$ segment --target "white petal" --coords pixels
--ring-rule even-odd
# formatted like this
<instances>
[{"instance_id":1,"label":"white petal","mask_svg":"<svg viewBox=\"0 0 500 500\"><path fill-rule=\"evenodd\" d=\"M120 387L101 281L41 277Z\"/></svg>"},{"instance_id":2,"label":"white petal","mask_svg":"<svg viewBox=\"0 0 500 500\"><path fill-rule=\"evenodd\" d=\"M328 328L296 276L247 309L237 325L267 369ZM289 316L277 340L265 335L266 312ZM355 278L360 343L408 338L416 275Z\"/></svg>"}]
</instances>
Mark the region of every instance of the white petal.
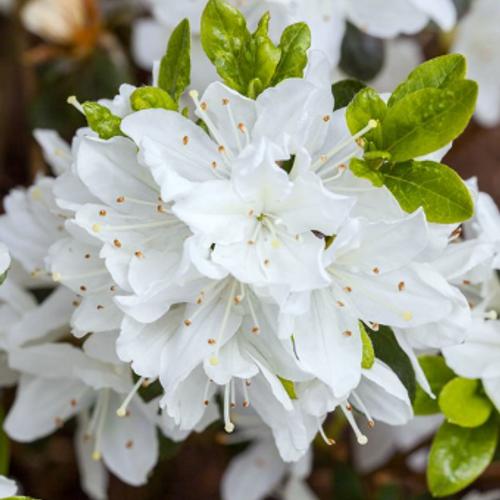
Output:
<instances>
[{"instance_id":1,"label":"white petal","mask_svg":"<svg viewBox=\"0 0 500 500\"><path fill-rule=\"evenodd\" d=\"M18 489L16 484L15 481L9 479L3 476L0 476L0 498L8 498L13 496L17 494Z\"/></svg>"},{"instance_id":2,"label":"white petal","mask_svg":"<svg viewBox=\"0 0 500 500\"><path fill-rule=\"evenodd\" d=\"M62 139L58 133L52 130L39 129L35 129L33 133L36 140L41 147L43 151L44 160L50 165L54 174L58 176L71 169L72 155L70 147L67 142Z\"/></svg>"}]
</instances>

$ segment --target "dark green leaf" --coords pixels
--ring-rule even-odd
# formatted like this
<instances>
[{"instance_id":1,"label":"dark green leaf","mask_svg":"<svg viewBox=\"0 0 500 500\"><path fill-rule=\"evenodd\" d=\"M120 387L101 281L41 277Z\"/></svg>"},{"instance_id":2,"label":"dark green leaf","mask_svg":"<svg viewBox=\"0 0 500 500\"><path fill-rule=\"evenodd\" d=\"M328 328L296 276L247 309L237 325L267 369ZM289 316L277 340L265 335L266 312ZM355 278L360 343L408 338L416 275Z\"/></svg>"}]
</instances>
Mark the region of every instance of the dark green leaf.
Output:
<instances>
[{"instance_id":1,"label":"dark green leaf","mask_svg":"<svg viewBox=\"0 0 500 500\"><path fill-rule=\"evenodd\" d=\"M216 68L219 74L229 86L243 93L246 91L245 72L243 66L243 55L249 44L251 36L247 28L245 18L237 8L222 0L209 0L202 15L201 24L201 41L205 52Z\"/></svg>"},{"instance_id":2,"label":"dark green leaf","mask_svg":"<svg viewBox=\"0 0 500 500\"><path fill-rule=\"evenodd\" d=\"M139 395L145 402L149 402L163 395L163 389L158 379L152 383L150 383L146 386L143 385L139 390Z\"/></svg>"},{"instance_id":3,"label":"dark green leaf","mask_svg":"<svg viewBox=\"0 0 500 500\"><path fill-rule=\"evenodd\" d=\"M439 405L448 422L464 427L478 427L484 424L490 417L493 411L493 404L485 394L479 381L456 377L447 384L443 388L439 397Z\"/></svg>"},{"instance_id":4,"label":"dark green leaf","mask_svg":"<svg viewBox=\"0 0 500 500\"><path fill-rule=\"evenodd\" d=\"M9 472L10 460L10 445L9 440L3 428L3 423L5 417L3 407L4 406L0 405L0 475L7 476Z\"/></svg>"},{"instance_id":5,"label":"dark green leaf","mask_svg":"<svg viewBox=\"0 0 500 500\"><path fill-rule=\"evenodd\" d=\"M390 152L394 162L400 162L420 157L436 151L446 146L463 132L473 115L478 93L478 87L476 83L468 80L460 80L451 83L443 90L435 88L426 88L411 93L388 108L383 125L384 143L379 149Z\"/></svg>"},{"instance_id":6,"label":"dark green leaf","mask_svg":"<svg viewBox=\"0 0 500 500\"><path fill-rule=\"evenodd\" d=\"M393 331L388 327L384 326L380 326L378 331L374 331L370 329L365 325L365 329L369 334L375 350L375 356L389 366L394 371L408 391L409 396L412 401L414 400L416 391L416 378L414 370L410 360L407 355L399 345Z\"/></svg>"},{"instance_id":7,"label":"dark green leaf","mask_svg":"<svg viewBox=\"0 0 500 500\"><path fill-rule=\"evenodd\" d=\"M124 136L120 129L121 123L121 118L113 115L109 109L95 102L85 102L82 106L90 128L99 135L101 139L107 140L117 136Z\"/></svg>"},{"instance_id":8,"label":"dark green leaf","mask_svg":"<svg viewBox=\"0 0 500 500\"><path fill-rule=\"evenodd\" d=\"M156 108L165 109L175 111L179 110L177 102L173 100L169 93L159 88L151 87L143 87L134 91L131 96L131 106L134 111L138 111Z\"/></svg>"},{"instance_id":9,"label":"dark green leaf","mask_svg":"<svg viewBox=\"0 0 500 500\"><path fill-rule=\"evenodd\" d=\"M302 78L304 74L304 70L307 65L308 61L307 53L311 45L311 32L306 23L296 23L286 28L281 37L279 48L281 52L281 57L270 85L274 86L289 78Z\"/></svg>"},{"instance_id":10,"label":"dark green leaf","mask_svg":"<svg viewBox=\"0 0 500 500\"><path fill-rule=\"evenodd\" d=\"M419 90L426 88L432 88L443 89L451 83L457 80L463 80L466 75L467 66L465 57L458 54L452 54L435 58L420 65L408 76L407 80L398 86L391 96L388 102L388 106L392 106L407 95Z\"/></svg>"},{"instance_id":11,"label":"dark green leaf","mask_svg":"<svg viewBox=\"0 0 500 500\"><path fill-rule=\"evenodd\" d=\"M428 485L433 496L441 498L459 492L471 484L481 475L491 462L498 442L499 430L497 418L491 417L488 422L478 428L464 428L445 422L438 432L433 442L429 459L428 474Z\"/></svg>"},{"instance_id":12,"label":"dark green leaf","mask_svg":"<svg viewBox=\"0 0 500 500\"><path fill-rule=\"evenodd\" d=\"M341 49L341 60L339 65L342 70L349 75L360 80L367 81L371 80L379 73L383 66L385 57L384 48L384 42L367 34L350 23L348 23Z\"/></svg>"},{"instance_id":13,"label":"dark green leaf","mask_svg":"<svg viewBox=\"0 0 500 500\"><path fill-rule=\"evenodd\" d=\"M348 106L357 94L360 91L367 87L363 82L355 79L346 79L338 82L332 85L332 93L334 97L334 111Z\"/></svg>"},{"instance_id":14,"label":"dark green leaf","mask_svg":"<svg viewBox=\"0 0 500 500\"><path fill-rule=\"evenodd\" d=\"M353 468L347 464L342 462L340 462L335 464L333 480L333 491L334 495L333 498L337 500L366 500L366 496L363 485L360 478Z\"/></svg>"},{"instance_id":15,"label":"dark green leaf","mask_svg":"<svg viewBox=\"0 0 500 500\"><path fill-rule=\"evenodd\" d=\"M471 218L474 212L473 201L468 189L463 181L455 172L445 165L429 161L419 162L413 161L391 165L384 166L379 170L384 177L384 183L398 201L402 208L409 213L415 212L418 208L423 207L429 222L444 224L451 224L463 222Z\"/></svg>"},{"instance_id":16,"label":"dark green leaf","mask_svg":"<svg viewBox=\"0 0 500 500\"><path fill-rule=\"evenodd\" d=\"M416 397L413 405L414 411L416 415L428 415L440 413L439 403L437 399L443 387L451 380L455 377L454 372L447 366L443 357L439 356L420 356L419 361L431 388L432 393L437 397L433 400L429 395L424 392L420 386L417 387Z\"/></svg>"},{"instance_id":17,"label":"dark green leaf","mask_svg":"<svg viewBox=\"0 0 500 500\"><path fill-rule=\"evenodd\" d=\"M158 430L159 446L159 461L170 460L176 456L179 453L183 446L184 442L175 442L171 440L166 437Z\"/></svg>"},{"instance_id":18,"label":"dark green leaf","mask_svg":"<svg viewBox=\"0 0 500 500\"><path fill-rule=\"evenodd\" d=\"M169 41L166 55L162 59L160 68L158 84L160 88L169 94L173 100L177 103L184 92L190 84L191 72L191 36L189 20L185 18L176 28L173 32Z\"/></svg>"},{"instance_id":19,"label":"dark green leaf","mask_svg":"<svg viewBox=\"0 0 500 500\"><path fill-rule=\"evenodd\" d=\"M383 487L377 496L377 500L405 500L402 489L398 486L394 485L389 485Z\"/></svg>"},{"instance_id":20,"label":"dark green leaf","mask_svg":"<svg viewBox=\"0 0 500 500\"><path fill-rule=\"evenodd\" d=\"M383 150L383 141L382 128L381 124L384 120L387 112L387 107L385 103L372 88L367 88L358 92L355 97L349 105L347 109L346 116L347 122L350 132L354 135L366 128L371 120L376 120L378 127L370 131L364 135L367 140L375 145L378 150Z\"/></svg>"}]
</instances>

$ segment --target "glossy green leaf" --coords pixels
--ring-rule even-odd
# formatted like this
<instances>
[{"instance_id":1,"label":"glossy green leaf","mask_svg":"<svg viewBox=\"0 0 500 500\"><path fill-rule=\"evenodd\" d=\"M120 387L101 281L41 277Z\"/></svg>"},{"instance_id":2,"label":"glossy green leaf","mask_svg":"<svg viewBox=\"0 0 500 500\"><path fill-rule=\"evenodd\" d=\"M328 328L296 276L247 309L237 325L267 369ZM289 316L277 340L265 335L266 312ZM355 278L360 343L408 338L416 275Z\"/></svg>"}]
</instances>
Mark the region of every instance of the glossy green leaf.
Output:
<instances>
[{"instance_id":1,"label":"glossy green leaf","mask_svg":"<svg viewBox=\"0 0 500 500\"><path fill-rule=\"evenodd\" d=\"M445 422L433 440L429 461L427 478L430 491L436 497L440 498L459 492L471 484L481 475L491 462L498 442L499 430L499 425L496 417L492 417L486 423L479 427L473 428L465 428Z\"/></svg>"},{"instance_id":2,"label":"glossy green leaf","mask_svg":"<svg viewBox=\"0 0 500 500\"><path fill-rule=\"evenodd\" d=\"M384 177L384 183L398 201L402 208L409 213L412 213L422 206L429 222L444 224L451 224L464 222L472 217L474 212L473 200L469 191L462 179L450 168L442 164L429 161L418 162L413 161L383 166L379 171Z\"/></svg>"},{"instance_id":3,"label":"glossy green leaf","mask_svg":"<svg viewBox=\"0 0 500 500\"><path fill-rule=\"evenodd\" d=\"M182 95L190 84L191 78L191 33L189 19L185 19L176 27L171 36L168 45L166 54L162 59L160 67L158 85L161 89L168 93L173 100L177 103Z\"/></svg>"},{"instance_id":4,"label":"glossy green leaf","mask_svg":"<svg viewBox=\"0 0 500 500\"><path fill-rule=\"evenodd\" d=\"M248 80L249 80L247 95L254 99L264 90L269 87L274 76L281 58L281 50L275 46L268 34L269 28L270 13L268 12L262 17L250 43L249 54L250 59Z\"/></svg>"},{"instance_id":5,"label":"glossy green leaf","mask_svg":"<svg viewBox=\"0 0 500 500\"><path fill-rule=\"evenodd\" d=\"M295 386L293 382L285 379L279 376L278 377L278 378L281 382L290 399L295 400L299 399L298 398L295 390Z\"/></svg>"},{"instance_id":6,"label":"glossy green leaf","mask_svg":"<svg viewBox=\"0 0 500 500\"><path fill-rule=\"evenodd\" d=\"M364 136L367 140L375 145L378 150L383 150L383 146L382 123L385 119L387 111L387 107L385 103L372 88L366 88L357 93L347 109L346 116L347 122L350 132L354 135L358 133L368 126L370 120L376 120L378 124L377 128L370 131Z\"/></svg>"},{"instance_id":7,"label":"glossy green leaf","mask_svg":"<svg viewBox=\"0 0 500 500\"><path fill-rule=\"evenodd\" d=\"M388 102L388 106L392 106L407 95L419 90L426 88L432 88L443 89L453 81L465 79L467 68L466 60L464 56L457 54L452 54L432 59L422 64L412 71L406 80L398 86L391 96Z\"/></svg>"},{"instance_id":8,"label":"glossy green leaf","mask_svg":"<svg viewBox=\"0 0 500 500\"><path fill-rule=\"evenodd\" d=\"M311 46L311 32L306 23L296 23L286 28L281 37L279 48L281 52L281 57L270 85L274 86L289 78L302 78L308 62L307 52Z\"/></svg>"},{"instance_id":9,"label":"glossy green leaf","mask_svg":"<svg viewBox=\"0 0 500 500\"><path fill-rule=\"evenodd\" d=\"M415 414L420 416L440 413L438 398L444 386L455 377L454 372L447 366L443 357L439 356L427 356L420 356L419 363L429 383L432 393L437 397L433 400L428 394L424 392L420 386L417 386L416 396L413 405Z\"/></svg>"},{"instance_id":10,"label":"glossy green leaf","mask_svg":"<svg viewBox=\"0 0 500 500\"><path fill-rule=\"evenodd\" d=\"M388 327L384 326L380 326L378 331L370 330L365 324L365 328L370 337L374 347L376 357L388 365L394 371L408 391L409 396L412 401L414 400L416 391L416 378L414 370L410 360L408 356L400 346L392 330Z\"/></svg>"},{"instance_id":11,"label":"glossy green leaf","mask_svg":"<svg viewBox=\"0 0 500 500\"><path fill-rule=\"evenodd\" d=\"M484 424L490 417L493 411L493 405L482 389L482 385L479 381L456 377L443 387L439 397L439 405L448 422L464 427L478 427Z\"/></svg>"},{"instance_id":12,"label":"glossy green leaf","mask_svg":"<svg viewBox=\"0 0 500 500\"><path fill-rule=\"evenodd\" d=\"M383 66L385 58L385 46L384 41L369 35L352 24L348 23L346 28L346 32L342 41L340 67L347 75L363 81L368 81L373 79L379 73Z\"/></svg>"},{"instance_id":13,"label":"glossy green leaf","mask_svg":"<svg viewBox=\"0 0 500 500\"><path fill-rule=\"evenodd\" d=\"M149 109L163 109L177 111L178 109L178 105L167 92L159 88L151 87L141 87L133 92L131 96L131 106L134 111L139 111Z\"/></svg>"},{"instance_id":14,"label":"glossy green leaf","mask_svg":"<svg viewBox=\"0 0 500 500\"><path fill-rule=\"evenodd\" d=\"M245 18L237 8L222 0L209 0L202 15L201 24L201 40L204 51L219 73L229 86L243 93L246 89L244 65L244 54L249 44L251 36L247 28Z\"/></svg>"},{"instance_id":15,"label":"glossy green leaf","mask_svg":"<svg viewBox=\"0 0 500 500\"><path fill-rule=\"evenodd\" d=\"M383 125L384 145L378 149L391 152L393 162L401 162L417 158L434 152L446 146L460 135L465 129L473 115L478 93L478 87L476 83L468 80L461 80L450 83L444 90L434 88L426 88L411 93L388 108Z\"/></svg>"},{"instance_id":16,"label":"glossy green leaf","mask_svg":"<svg viewBox=\"0 0 500 500\"><path fill-rule=\"evenodd\" d=\"M121 118L113 115L109 109L95 102L85 102L82 106L90 128L99 135L101 139L107 140L117 136L124 136L120 129L121 123Z\"/></svg>"},{"instance_id":17,"label":"glossy green leaf","mask_svg":"<svg viewBox=\"0 0 500 500\"><path fill-rule=\"evenodd\" d=\"M347 107L358 93L366 87L364 83L358 80L354 79L346 79L338 82L332 85L332 93L334 97L334 111L340 109Z\"/></svg>"},{"instance_id":18,"label":"glossy green leaf","mask_svg":"<svg viewBox=\"0 0 500 500\"><path fill-rule=\"evenodd\" d=\"M373 344L362 322L359 322L359 327L361 335L363 351L362 356L362 363L361 365L363 369L371 369L375 362L375 352Z\"/></svg>"},{"instance_id":19,"label":"glossy green leaf","mask_svg":"<svg viewBox=\"0 0 500 500\"><path fill-rule=\"evenodd\" d=\"M384 176L376 170L369 168L365 161L355 158L350 161L349 167L351 171L355 176L359 178L363 178L369 180L376 187L382 187L384 184Z\"/></svg>"}]
</instances>

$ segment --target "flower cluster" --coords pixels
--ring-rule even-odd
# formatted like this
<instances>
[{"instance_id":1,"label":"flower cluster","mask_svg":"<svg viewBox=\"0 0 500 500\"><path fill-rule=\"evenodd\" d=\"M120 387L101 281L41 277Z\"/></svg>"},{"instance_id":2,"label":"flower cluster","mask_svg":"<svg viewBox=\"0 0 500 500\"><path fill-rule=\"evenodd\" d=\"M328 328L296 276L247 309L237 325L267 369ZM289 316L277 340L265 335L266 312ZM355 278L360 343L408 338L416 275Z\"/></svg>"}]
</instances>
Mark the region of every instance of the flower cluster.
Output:
<instances>
[{"instance_id":1,"label":"flower cluster","mask_svg":"<svg viewBox=\"0 0 500 500\"><path fill-rule=\"evenodd\" d=\"M10 324L0 329L1 349L7 353L9 383L19 382L16 399L5 423L6 433L16 441L27 442L49 435L76 416L78 426L76 444L85 489L94 499L106 498L107 469L132 485L143 485L158 459L158 428L168 438L179 441L219 420L233 442L256 440L245 456L233 463L223 483L224 498L231 499L237 482L259 475L257 499L284 480L283 498L306 498L311 442L319 434L330 447L334 442L323 426L331 412L343 413L360 445L366 445L376 421L399 426L412 420L416 390L435 396L417 356L422 350L443 350L451 366L464 376L483 379L492 400L500 407L498 367L492 350L479 357L477 343L489 338L498 286L491 269L498 266L498 227L484 227L480 211L491 211L491 201L440 162L473 113L477 87L465 77L465 61L459 56L443 57L420 67L391 95L378 95L367 87L348 100L331 90L331 62L320 52L309 50L310 35L302 22L286 28L279 48L268 37L266 14L251 35L238 11L221 0L211 0L204 11L200 40L224 82L212 82L203 93L189 91L193 111L178 109L189 82L189 24L185 20L175 31L151 87L123 86L113 101L71 103L86 116L90 127L79 130L70 147L52 131L38 131L36 136L56 177L39 177L32 189L12 191L5 204L7 214L0 219L0 239L7 243L18 268L10 271L4 307L12 309ZM400 2L412 27L402 26L395 32L417 31L435 12L418 12L416 1ZM27 276L50 294L39 307L23 289ZM354 1L337 5L348 19L363 23ZM474 197L479 208L478 217L466 226L467 241L461 242L461 224L472 217ZM265 477L255 464L261 456L273 463ZM229 19L240 31L224 32L216 19ZM0 275L10 264L1 253ZM472 294L482 299L471 313ZM283 43L292 32L295 42Z\"/></svg>"}]
</instances>

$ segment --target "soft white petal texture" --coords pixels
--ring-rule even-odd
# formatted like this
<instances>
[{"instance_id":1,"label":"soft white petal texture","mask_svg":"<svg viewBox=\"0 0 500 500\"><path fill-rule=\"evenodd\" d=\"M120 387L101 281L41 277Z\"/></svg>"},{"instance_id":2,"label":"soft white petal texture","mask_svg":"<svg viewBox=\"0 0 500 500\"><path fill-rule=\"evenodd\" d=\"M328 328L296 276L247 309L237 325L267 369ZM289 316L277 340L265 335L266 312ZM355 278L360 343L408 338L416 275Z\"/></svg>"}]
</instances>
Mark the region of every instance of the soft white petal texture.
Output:
<instances>
[{"instance_id":1,"label":"soft white petal texture","mask_svg":"<svg viewBox=\"0 0 500 500\"><path fill-rule=\"evenodd\" d=\"M489 397L495 405L498 411L500 408L500 377L495 378L487 378L483 379L483 383L485 391Z\"/></svg>"},{"instance_id":2,"label":"soft white petal texture","mask_svg":"<svg viewBox=\"0 0 500 500\"><path fill-rule=\"evenodd\" d=\"M61 422L69 419L87 407L90 402L87 395L87 387L81 382L72 378L60 379L44 379L25 375L21 377L14 404L5 421L5 431L13 439L20 442L30 442L48 436L56 430ZM74 407L71 403L74 398L78 402ZM83 395L79 400L75 398Z\"/></svg>"},{"instance_id":3,"label":"soft white petal texture","mask_svg":"<svg viewBox=\"0 0 500 500\"><path fill-rule=\"evenodd\" d=\"M62 139L58 133L52 130L36 129L33 134L35 138L41 147L43 152L44 159L50 166L54 174L58 176L71 169L71 147Z\"/></svg>"},{"instance_id":4,"label":"soft white petal texture","mask_svg":"<svg viewBox=\"0 0 500 500\"><path fill-rule=\"evenodd\" d=\"M291 477L288 481L285 486L284 493L284 500L318 500L318 498L304 480L293 477Z\"/></svg>"},{"instance_id":5,"label":"soft white petal texture","mask_svg":"<svg viewBox=\"0 0 500 500\"><path fill-rule=\"evenodd\" d=\"M156 427L154 419L154 408L149 408L136 397L130 405L130 416L125 418L117 418L116 411L122 401L115 395L111 393L102 438L102 445L101 452L105 463L109 470L125 482L134 486L146 485L148 476L158 460L158 444Z\"/></svg>"},{"instance_id":6,"label":"soft white petal texture","mask_svg":"<svg viewBox=\"0 0 500 500\"><path fill-rule=\"evenodd\" d=\"M85 435L90 422L89 416L85 413L79 414L77 419L78 423L77 431L75 435L75 447L77 460L82 488L89 497L93 500L108 500L107 490L109 481L109 475L104 465L101 461L96 461L92 458L94 442Z\"/></svg>"},{"instance_id":7,"label":"soft white petal texture","mask_svg":"<svg viewBox=\"0 0 500 500\"><path fill-rule=\"evenodd\" d=\"M274 444L271 440L258 442L232 460L223 477L221 488L222 500L263 500L269 496L280 483L285 475L286 465L281 458Z\"/></svg>"},{"instance_id":8,"label":"soft white petal texture","mask_svg":"<svg viewBox=\"0 0 500 500\"><path fill-rule=\"evenodd\" d=\"M370 370L363 370L363 382L356 390L356 392L368 409L374 419L393 425L401 425L410 421L413 416L412 406L406 389L394 372L383 363L377 360Z\"/></svg>"},{"instance_id":9,"label":"soft white petal texture","mask_svg":"<svg viewBox=\"0 0 500 500\"><path fill-rule=\"evenodd\" d=\"M411 2L421 11L427 14L431 20L433 20L443 31L450 31L455 25L457 18L457 12L452 0L411 0Z\"/></svg>"},{"instance_id":10,"label":"soft white petal texture","mask_svg":"<svg viewBox=\"0 0 500 500\"><path fill-rule=\"evenodd\" d=\"M4 244L0 243L0 276L4 275L10 266L11 262L11 258L7 248Z\"/></svg>"},{"instance_id":11,"label":"soft white petal texture","mask_svg":"<svg viewBox=\"0 0 500 500\"><path fill-rule=\"evenodd\" d=\"M466 341L462 344L447 348L443 350L448 365L457 373L461 376L474 379L481 378L493 378L500 377L500 363L498 363L500 352L500 335L498 321L488 321L476 318L473 322Z\"/></svg>"},{"instance_id":12,"label":"soft white petal texture","mask_svg":"<svg viewBox=\"0 0 500 500\"><path fill-rule=\"evenodd\" d=\"M16 484L15 481L9 479L3 476L0 476L0 498L8 498L13 496L17 494L18 489Z\"/></svg>"}]
</instances>

